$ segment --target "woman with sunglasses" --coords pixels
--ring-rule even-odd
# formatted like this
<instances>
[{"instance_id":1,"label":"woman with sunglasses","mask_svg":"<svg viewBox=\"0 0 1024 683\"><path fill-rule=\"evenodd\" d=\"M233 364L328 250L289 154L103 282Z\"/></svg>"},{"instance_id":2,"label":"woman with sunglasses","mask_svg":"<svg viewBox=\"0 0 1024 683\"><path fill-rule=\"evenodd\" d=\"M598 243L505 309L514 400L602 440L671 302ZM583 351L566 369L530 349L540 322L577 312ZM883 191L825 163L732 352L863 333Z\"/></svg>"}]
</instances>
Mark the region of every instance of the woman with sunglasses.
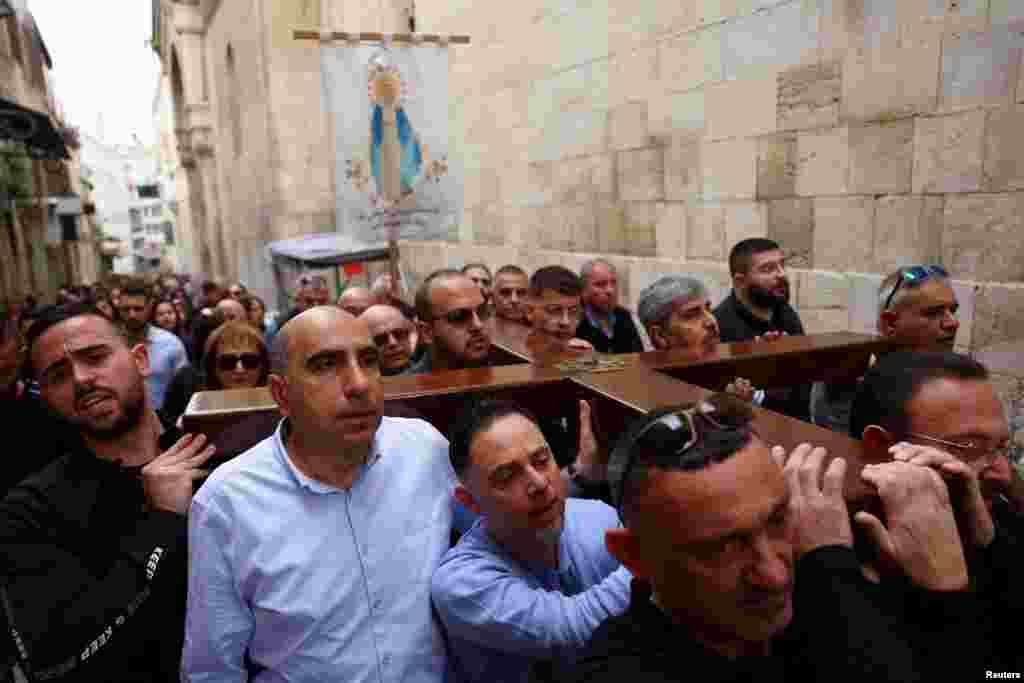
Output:
<instances>
[{"instance_id":1,"label":"woman with sunglasses","mask_svg":"<svg viewBox=\"0 0 1024 683\"><path fill-rule=\"evenodd\" d=\"M206 342L204 357L204 390L215 390L238 389L266 386L269 373L269 354L261 333L248 323L236 322L228 322L217 329Z\"/></svg>"}]
</instances>

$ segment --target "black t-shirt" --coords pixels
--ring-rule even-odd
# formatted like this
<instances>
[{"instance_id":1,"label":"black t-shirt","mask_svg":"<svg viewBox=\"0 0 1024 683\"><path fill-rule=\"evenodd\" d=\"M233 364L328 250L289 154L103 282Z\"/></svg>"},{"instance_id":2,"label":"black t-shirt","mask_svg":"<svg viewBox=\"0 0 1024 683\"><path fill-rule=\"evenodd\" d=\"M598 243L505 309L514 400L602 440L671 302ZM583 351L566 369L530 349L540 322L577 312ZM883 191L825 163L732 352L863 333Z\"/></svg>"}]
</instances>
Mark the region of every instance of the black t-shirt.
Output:
<instances>
[{"instance_id":1,"label":"black t-shirt","mask_svg":"<svg viewBox=\"0 0 1024 683\"><path fill-rule=\"evenodd\" d=\"M738 300L733 290L728 297L713 311L718 322L723 343L747 341L770 332L784 332L790 335L805 335L803 326L797 313L788 303L780 302L774 311L771 320L766 321L756 316ZM763 404L764 408L806 421L810 420L810 406L811 384L802 384L782 390L772 388Z\"/></svg>"},{"instance_id":2,"label":"black t-shirt","mask_svg":"<svg viewBox=\"0 0 1024 683\"><path fill-rule=\"evenodd\" d=\"M576 337L590 342L598 352L615 354L622 353L638 353L643 351L643 343L629 311L617 306L614 310L614 320L611 339L607 336L601 328L591 322L587 315L583 316L576 331Z\"/></svg>"}]
</instances>

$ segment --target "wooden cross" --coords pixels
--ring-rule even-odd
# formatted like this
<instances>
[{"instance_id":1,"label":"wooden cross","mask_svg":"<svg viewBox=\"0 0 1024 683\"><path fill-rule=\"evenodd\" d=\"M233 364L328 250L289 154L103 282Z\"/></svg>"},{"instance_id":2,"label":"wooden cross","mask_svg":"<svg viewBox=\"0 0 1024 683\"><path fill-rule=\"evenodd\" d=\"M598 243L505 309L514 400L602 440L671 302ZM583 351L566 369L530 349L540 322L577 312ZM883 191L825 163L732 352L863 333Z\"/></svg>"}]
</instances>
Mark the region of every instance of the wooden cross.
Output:
<instances>
[{"instance_id":1,"label":"wooden cross","mask_svg":"<svg viewBox=\"0 0 1024 683\"><path fill-rule=\"evenodd\" d=\"M541 417L575 417L577 399L590 400L598 421L598 439L609 449L630 420L662 406L699 400L738 377L748 378L757 387L785 386L816 381L850 380L865 372L872 355L895 350L900 346L887 338L853 333L839 333L783 337L777 341L722 344L713 352L702 357L684 350L601 356L614 361L612 369L568 363L568 356L544 363L534 362L525 345L529 327L497 319L494 330L493 357L497 364L488 367L382 378L385 397L385 413L398 406L420 413L444 434L470 395L516 400ZM183 417L186 431L206 434L222 452L239 453L271 434L279 415L267 388L196 393ZM827 447L831 456L843 456L849 463L846 486L847 500L858 506L871 494L859 478L860 468L869 461L859 441L839 433L756 407L755 431L770 445L781 445L788 450L804 442Z\"/></svg>"}]
</instances>

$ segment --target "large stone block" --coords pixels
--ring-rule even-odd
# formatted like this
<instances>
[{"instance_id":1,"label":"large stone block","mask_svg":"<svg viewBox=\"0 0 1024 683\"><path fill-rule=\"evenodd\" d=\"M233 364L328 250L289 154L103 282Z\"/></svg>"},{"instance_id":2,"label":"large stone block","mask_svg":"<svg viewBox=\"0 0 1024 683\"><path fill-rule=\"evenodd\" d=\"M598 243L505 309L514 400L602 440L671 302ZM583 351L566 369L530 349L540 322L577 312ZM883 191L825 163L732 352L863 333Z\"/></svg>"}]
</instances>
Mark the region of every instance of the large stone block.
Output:
<instances>
[{"instance_id":1,"label":"large stone block","mask_svg":"<svg viewBox=\"0 0 1024 683\"><path fill-rule=\"evenodd\" d=\"M699 197L702 191L701 143L696 141L675 140L668 147L664 148L665 162L665 199L670 200L691 201Z\"/></svg>"},{"instance_id":2,"label":"large stone block","mask_svg":"<svg viewBox=\"0 0 1024 683\"><path fill-rule=\"evenodd\" d=\"M957 32L947 36L943 44L941 108L947 110L965 109L981 106L1011 105L1016 85L1024 37L1019 30L1011 30L1009 26L998 26L987 32Z\"/></svg>"},{"instance_id":3,"label":"large stone block","mask_svg":"<svg viewBox=\"0 0 1024 683\"><path fill-rule=\"evenodd\" d=\"M947 197L942 241L944 261L956 276L977 280L1018 281L1024 279L1024 193L1005 194L981 194Z\"/></svg>"},{"instance_id":4,"label":"large stone block","mask_svg":"<svg viewBox=\"0 0 1024 683\"><path fill-rule=\"evenodd\" d=\"M1002 110L990 112L985 132L984 177L984 188L989 191L1012 190L1024 190L1024 114L1024 110Z\"/></svg>"},{"instance_id":5,"label":"large stone block","mask_svg":"<svg viewBox=\"0 0 1024 683\"><path fill-rule=\"evenodd\" d=\"M758 199L770 199L792 197L796 194L797 149L797 139L795 134L788 133L758 138L757 175L756 195Z\"/></svg>"},{"instance_id":6,"label":"large stone block","mask_svg":"<svg viewBox=\"0 0 1024 683\"><path fill-rule=\"evenodd\" d=\"M646 102L631 102L613 108L609 113L609 149L616 151L638 149L648 146L649 141L648 130L648 106Z\"/></svg>"},{"instance_id":7,"label":"large stone block","mask_svg":"<svg viewBox=\"0 0 1024 683\"><path fill-rule=\"evenodd\" d=\"M552 164L554 185L554 203L582 203L600 199L611 200L615 198L615 154L603 154L595 156L570 159Z\"/></svg>"},{"instance_id":8,"label":"large stone block","mask_svg":"<svg viewBox=\"0 0 1024 683\"><path fill-rule=\"evenodd\" d=\"M659 204L656 228L657 257L678 260L684 260L687 254L688 206L682 202L669 202Z\"/></svg>"},{"instance_id":9,"label":"large stone block","mask_svg":"<svg viewBox=\"0 0 1024 683\"><path fill-rule=\"evenodd\" d=\"M725 220L725 242L727 250L742 240L750 238L762 238L767 236L767 230L765 214L765 204L761 202L731 202L723 205Z\"/></svg>"},{"instance_id":10,"label":"large stone block","mask_svg":"<svg viewBox=\"0 0 1024 683\"><path fill-rule=\"evenodd\" d=\"M722 80L721 25L709 27L670 38L662 42L658 47L659 66L662 86L668 91L686 91Z\"/></svg>"},{"instance_id":11,"label":"large stone block","mask_svg":"<svg viewBox=\"0 0 1024 683\"><path fill-rule=\"evenodd\" d=\"M648 110L648 131L656 144L664 145L678 139L697 140L704 136L706 121L705 111L706 107L705 93L703 89L680 93L654 93L647 102Z\"/></svg>"},{"instance_id":12,"label":"large stone block","mask_svg":"<svg viewBox=\"0 0 1024 683\"><path fill-rule=\"evenodd\" d=\"M626 253L626 241L627 237L625 208L622 204L609 202L598 202L595 207L597 218L597 232L598 246L597 250L599 253L620 254Z\"/></svg>"},{"instance_id":13,"label":"large stone block","mask_svg":"<svg viewBox=\"0 0 1024 683\"><path fill-rule=\"evenodd\" d=\"M812 270L791 273L790 278L799 280L799 295L796 301L797 307L801 309L847 309L850 298L851 284L849 279L843 274L832 272Z\"/></svg>"},{"instance_id":14,"label":"large stone block","mask_svg":"<svg viewBox=\"0 0 1024 683\"><path fill-rule=\"evenodd\" d=\"M913 192L917 194L974 192L981 189L983 143L983 136L986 113L980 110L949 116L918 118L915 123L913 183Z\"/></svg>"},{"instance_id":15,"label":"large stone block","mask_svg":"<svg viewBox=\"0 0 1024 683\"><path fill-rule=\"evenodd\" d=\"M626 253L632 256L649 257L657 256L657 226L661 212L660 205L654 202L627 202L625 207L626 225Z\"/></svg>"},{"instance_id":16,"label":"large stone block","mask_svg":"<svg viewBox=\"0 0 1024 683\"><path fill-rule=\"evenodd\" d=\"M876 204L874 239L874 271L886 275L899 267L918 264L939 262L941 254L942 226L942 197L905 196L886 196L879 198Z\"/></svg>"},{"instance_id":17,"label":"large stone block","mask_svg":"<svg viewBox=\"0 0 1024 683\"><path fill-rule=\"evenodd\" d=\"M851 126L849 135L850 149L850 192L857 194L898 194L909 193L911 189L914 153L914 122L907 119L875 124Z\"/></svg>"},{"instance_id":18,"label":"large stone block","mask_svg":"<svg viewBox=\"0 0 1024 683\"><path fill-rule=\"evenodd\" d=\"M754 199L756 192L756 165L757 141L752 139L741 139L708 143L703 146L702 154L703 172L703 200L713 202L728 199Z\"/></svg>"},{"instance_id":19,"label":"large stone block","mask_svg":"<svg viewBox=\"0 0 1024 683\"><path fill-rule=\"evenodd\" d=\"M841 61L830 61L793 67L780 73L777 80L777 129L782 130L792 130L833 126L838 124L842 88L841 77Z\"/></svg>"},{"instance_id":20,"label":"large stone block","mask_svg":"<svg viewBox=\"0 0 1024 683\"><path fill-rule=\"evenodd\" d=\"M778 242L787 253L808 255L808 267L813 267L814 228L813 199L784 199L766 202L767 237Z\"/></svg>"},{"instance_id":21,"label":"large stone block","mask_svg":"<svg viewBox=\"0 0 1024 683\"><path fill-rule=\"evenodd\" d=\"M860 45L846 51L843 67L842 119L849 121L888 120L933 112L937 105L941 45L943 29L941 24L920 23L906 28L898 40L888 36L874 45ZM881 36L880 29L865 30L865 36Z\"/></svg>"},{"instance_id":22,"label":"large stone block","mask_svg":"<svg viewBox=\"0 0 1024 683\"><path fill-rule=\"evenodd\" d=\"M813 1L795 0L786 0L780 3L765 3L759 11L723 24L721 37L723 78L730 80L762 76L808 61L817 60L818 22L817 6Z\"/></svg>"},{"instance_id":23,"label":"large stone block","mask_svg":"<svg viewBox=\"0 0 1024 683\"><path fill-rule=\"evenodd\" d=\"M872 197L822 197L813 199L814 213L814 261L815 267L841 271L866 271L871 269L873 252L875 203Z\"/></svg>"},{"instance_id":24,"label":"large stone block","mask_svg":"<svg viewBox=\"0 0 1024 683\"><path fill-rule=\"evenodd\" d=\"M709 85L704 89L706 109L706 138L710 140L764 135L775 131L777 123L777 83L775 74L739 81L727 81Z\"/></svg>"},{"instance_id":25,"label":"large stone block","mask_svg":"<svg viewBox=\"0 0 1024 683\"><path fill-rule=\"evenodd\" d=\"M690 210L688 226L687 249L687 255L688 259L722 261L726 259L727 251L725 246L726 220L723 207L717 203L702 203L693 206Z\"/></svg>"},{"instance_id":26,"label":"large stone block","mask_svg":"<svg viewBox=\"0 0 1024 683\"><path fill-rule=\"evenodd\" d=\"M800 318L807 334L821 334L847 331L849 327L849 313L845 308L838 309L803 309L799 311Z\"/></svg>"},{"instance_id":27,"label":"large stone block","mask_svg":"<svg viewBox=\"0 0 1024 683\"><path fill-rule=\"evenodd\" d=\"M973 349L983 350L989 347L1007 342L1020 343L1024 338L1024 286L1017 284L997 284L992 283L982 285L978 288L975 301L975 317L973 333Z\"/></svg>"},{"instance_id":28,"label":"large stone block","mask_svg":"<svg viewBox=\"0 0 1024 683\"><path fill-rule=\"evenodd\" d=\"M610 59L609 68L609 99L611 106L633 101L649 100L654 93L663 92L659 79L658 52L656 44L626 51L614 53Z\"/></svg>"},{"instance_id":29,"label":"large stone block","mask_svg":"<svg viewBox=\"0 0 1024 683\"><path fill-rule=\"evenodd\" d=\"M877 324L880 305L878 301L878 291L884 276L873 274L851 273L847 275L850 282L849 314L850 318L850 331L867 334L878 334Z\"/></svg>"},{"instance_id":30,"label":"large stone block","mask_svg":"<svg viewBox=\"0 0 1024 683\"><path fill-rule=\"evenodd\" d=\"M664 151L661 147L621 152L617 154L618 188L620 199L634 201L661 200L664 196Z\"/></svg>"},{"instance_id":31,"label":"large stone block","mask_svg":"<svg viewBox=\"0 0 1024 683\"><path fill-rule=\"evenodd\" d=\"M1011 24L1024 20L1024 6L1017 0L990 0L990 15L992 26L997 26Z\"/></svg>"},{"instance_id":32,"label":"large stone block","mask_svg":"<svg viewBox=\"0 0 1024 683\"><path fill-rule=\"evenodd\" d=\"M797 139L797 160L796 193L800 196L839 195L848 193L850 159L849 128L843 127L829 130L799 133Z\"/></svg>"}]
</instances>

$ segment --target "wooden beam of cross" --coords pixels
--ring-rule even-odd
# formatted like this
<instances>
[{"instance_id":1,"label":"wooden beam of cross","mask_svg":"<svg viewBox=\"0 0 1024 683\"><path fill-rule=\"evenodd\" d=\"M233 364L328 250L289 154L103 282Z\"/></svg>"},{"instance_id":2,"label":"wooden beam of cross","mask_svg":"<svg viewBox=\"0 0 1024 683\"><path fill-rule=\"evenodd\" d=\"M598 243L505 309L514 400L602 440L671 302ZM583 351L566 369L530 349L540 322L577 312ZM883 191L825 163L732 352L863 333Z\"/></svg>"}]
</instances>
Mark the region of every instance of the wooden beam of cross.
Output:
<instances>
[{"instance_id":1,"label":"wooden beam of cross","mask_svg":"<svg viewBox=\"0 0 1024 683\"><path fill-rule=\"evenodd\" d=\"M876 336L846 333L786 337L770 342L746 342L720 345L714 352L700 356L684 351L652 352L611 356L615 369L608 371L564 362L566 357L536 362L525 345L530 328L500 320L495 322L494 358L499 364L481 368L382 378L387 412L398 408L425 416L444 434L469 397L486 397L516 400L540 416L569 416L578 399L590 399L599 422L599 435L609 447L629 421L658 407L698 400L739 376L749 379L757 386L765 387L858 377L867 367L871 356L900 348L892 341ZM192 398L183 420L186 431L206 434L221 452L239 453L270 434L279 414L267 388L199 393ZM847 499L856 504L870 495L859 477L860 468L869 461L859 440L756 407L755 429L767 443L791 449L804 442L827 447L831 455L845 457L849 463L846 487Z\"/></svg>"}]
</instances>

